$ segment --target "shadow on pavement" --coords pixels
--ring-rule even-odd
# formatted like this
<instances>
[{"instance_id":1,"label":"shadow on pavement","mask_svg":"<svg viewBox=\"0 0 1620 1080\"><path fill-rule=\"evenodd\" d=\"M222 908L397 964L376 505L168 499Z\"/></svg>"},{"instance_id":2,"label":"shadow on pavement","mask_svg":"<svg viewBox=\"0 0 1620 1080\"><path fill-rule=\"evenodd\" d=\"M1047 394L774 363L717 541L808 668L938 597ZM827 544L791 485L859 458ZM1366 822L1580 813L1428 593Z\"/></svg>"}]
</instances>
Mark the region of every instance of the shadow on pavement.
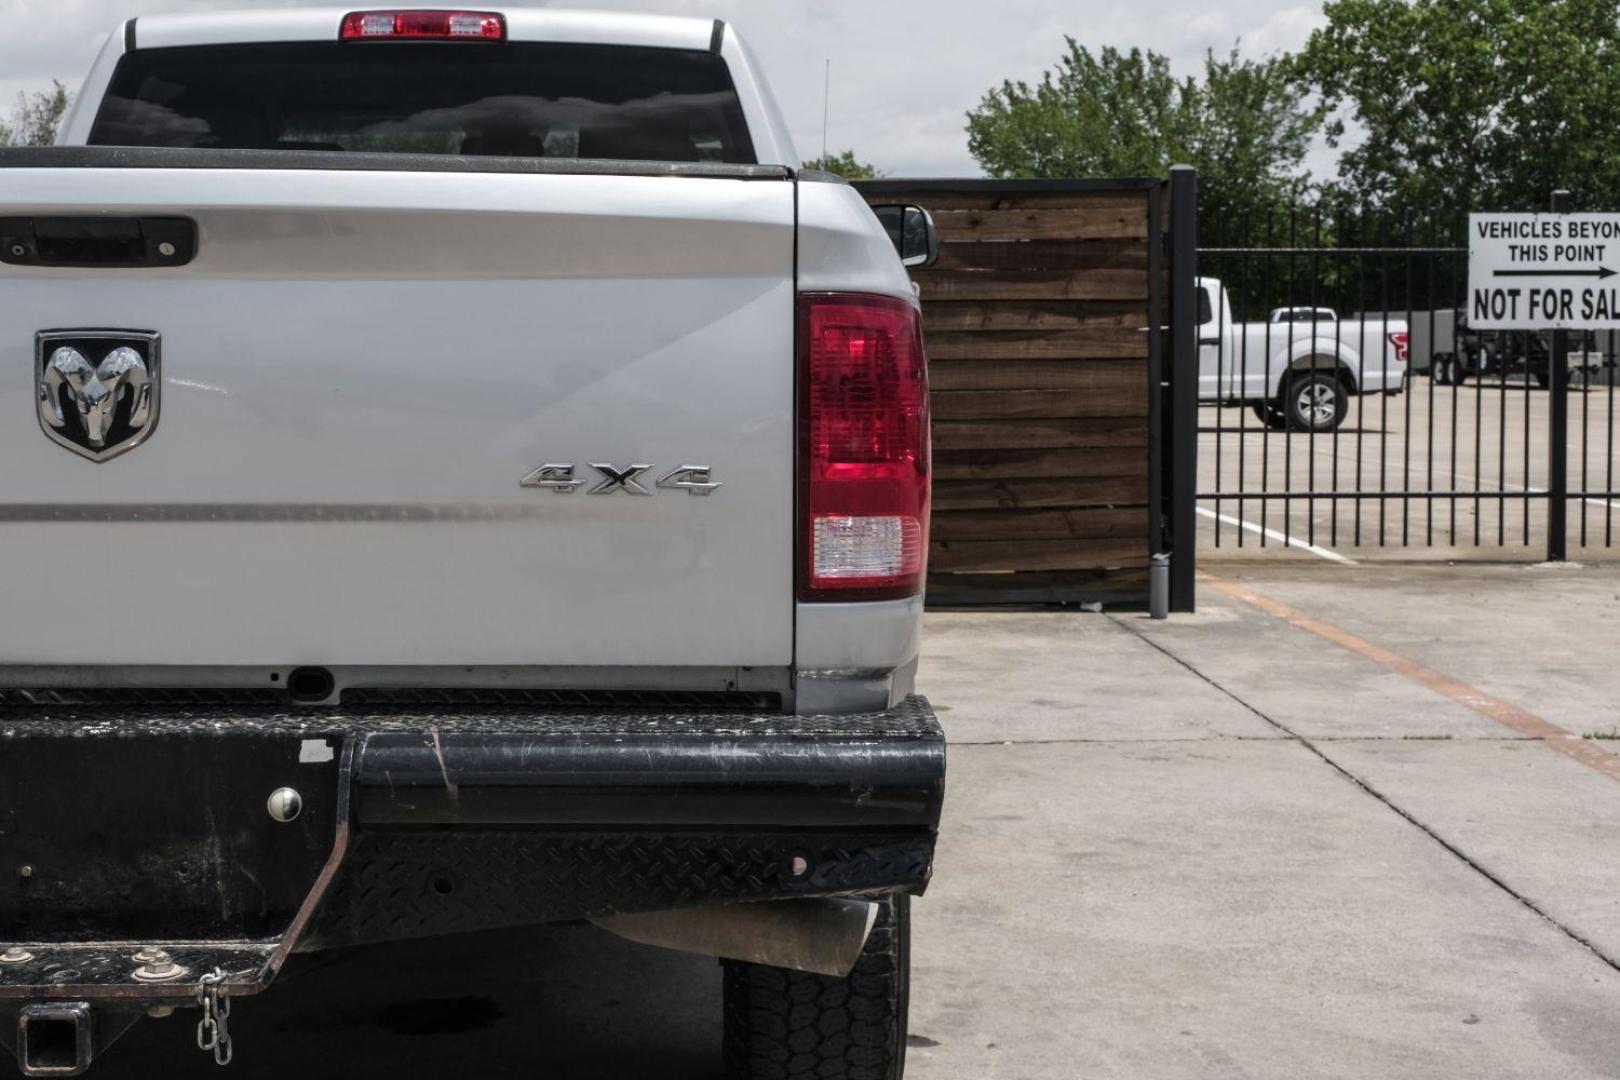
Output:
<instances>
[{"instance_id":1,"label":"shadow on pavement","mask_svg":"<svg viewBox=\"0 0 1620 1080\"><path fill-rule=\"evenodd\" d=\"M236 1002L230 1022L236 1060L226 1073L195 1047L196 1009L161 1020L144 1020L94 1064L89 1075L102 1080L277 1077L405 1080L417 1077L462 1076L488 1080L505 1078L711 1080L720 1076L720 968L716 961L632 945L587 925L522 929L294 958L270 992Z\"/></svg>"}]
</instances>

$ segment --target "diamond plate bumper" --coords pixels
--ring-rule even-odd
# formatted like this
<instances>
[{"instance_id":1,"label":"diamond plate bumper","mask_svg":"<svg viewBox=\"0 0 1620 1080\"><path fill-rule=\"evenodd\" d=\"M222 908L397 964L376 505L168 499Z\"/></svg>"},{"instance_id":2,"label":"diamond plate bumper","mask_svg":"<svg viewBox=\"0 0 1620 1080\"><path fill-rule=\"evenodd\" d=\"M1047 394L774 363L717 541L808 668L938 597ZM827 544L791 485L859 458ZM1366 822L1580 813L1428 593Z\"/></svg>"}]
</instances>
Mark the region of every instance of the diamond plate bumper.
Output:
<instances>
[{"instance_id":1,"label":"diamond plate bumper","mask_svg":"<svg viewBox=\"0 0 1620 1080\"><path fill-rule=\"evenodd\" d=\"M944 737L926 701L915 697L888 712L840 717L563 711L544 709L267 711L249 707L191 711L74 708L0 711L0 946L32 953L37 962L0 966L0 998L183 996L193 978L155 988L136 979L128 956L147 942L180 956L194 943L237 945L265 960L234 973L228 993L262 990L289 950L611 914L793 897L922 890L928 882L943 793ZM264 799L283 784L304 789L306 814L292 826L270 820ZM115 942L117 957L104 963L72 962Z\"/></svg>"}]
</instances>

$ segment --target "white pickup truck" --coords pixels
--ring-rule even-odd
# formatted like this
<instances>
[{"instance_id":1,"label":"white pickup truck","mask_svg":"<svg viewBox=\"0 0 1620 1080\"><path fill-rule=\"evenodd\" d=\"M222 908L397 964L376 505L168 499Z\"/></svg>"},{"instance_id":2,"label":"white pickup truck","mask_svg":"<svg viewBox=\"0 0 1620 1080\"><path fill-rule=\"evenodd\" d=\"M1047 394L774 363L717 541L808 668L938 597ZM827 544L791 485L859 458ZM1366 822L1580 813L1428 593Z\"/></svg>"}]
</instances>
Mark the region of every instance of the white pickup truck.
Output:
<instances>
[{"instance_id":1,"label":"white pickup truck","mask_svg":"<svg viewBox=\"0 0 1620 1080\"><path fill-rule=\"evenodd\" d=\"M1280 430L1329 433L1345 423L1351 396L1404 392L1411 339L1406 321L1389 319L1345 320L1328 308L1279 308L1263 323L1236 323L1228 291L1218 279L1200 278L1197 283L1200 342L1199 380L1201 401L1225 405L1249 405L1267 426Z\"/></svg>"},{"instance_id":2,"label":"white pickup truck","mask_svg":"<svg viewBox=\"0 0 1620 1080\"><path fill-rule=\"evenodd\" d=\"M725 960L725 1060L731 1077L897 1078L904 1067L909 898L928 884L943 793L944 739L927 701L914 695L930 505L927 377L917 300L904 266L928 261L938 236L916 207L871 209L838 178L802 171L757 61L724 22L531 10L286 10L132 19L110 38L53 148L0 150L0 540L0 948L0 1037L29 1076L76 1075L141 1016L199 1009L197 1042L223 1064L233 1057L229 1003L267 988L292 952L527 924L591 919L621 936Z\"/></svg>"}]
</instances>

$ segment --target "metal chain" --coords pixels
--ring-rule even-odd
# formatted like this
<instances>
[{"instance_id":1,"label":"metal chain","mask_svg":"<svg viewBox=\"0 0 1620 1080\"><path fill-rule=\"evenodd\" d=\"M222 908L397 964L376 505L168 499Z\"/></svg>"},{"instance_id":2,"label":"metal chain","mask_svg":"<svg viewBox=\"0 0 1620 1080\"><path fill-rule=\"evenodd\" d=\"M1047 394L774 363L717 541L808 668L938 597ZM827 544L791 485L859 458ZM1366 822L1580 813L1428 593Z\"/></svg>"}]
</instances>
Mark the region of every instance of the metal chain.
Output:
<instances>
[{"instance_id":1,"label":"metal chain","mask_svg":"<svg viewBox=\"0 0 1620 1080\"><path fill-rule=\"evenodd\" d=\"M222 985L226 977L223 970L216 968L214 972L201 978L197 991L197 1001L204 1014L197 1027L197 1044L199 1049L212 1052L217 1066L228 1066L233 1057L233 1043L227 1026L232 1007L230 999L222 995Z\"/></svg>"}]
</instances>

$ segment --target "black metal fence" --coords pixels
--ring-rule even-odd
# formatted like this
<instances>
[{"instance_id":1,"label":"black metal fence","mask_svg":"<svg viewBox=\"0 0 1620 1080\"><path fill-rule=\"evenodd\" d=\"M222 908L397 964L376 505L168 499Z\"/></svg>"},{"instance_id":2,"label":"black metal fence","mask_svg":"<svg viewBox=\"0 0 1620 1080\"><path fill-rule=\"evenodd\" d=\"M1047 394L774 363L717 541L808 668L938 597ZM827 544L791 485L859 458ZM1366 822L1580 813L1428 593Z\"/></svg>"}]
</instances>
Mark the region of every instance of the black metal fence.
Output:
<instances>
[{"instance_id":1,"label":"black metal fence","mask_svg":"<svg viewBox=\"0 0 1620 1080\"><path fill-rule=\"evenodd\" d=\"M1199 256L1199 512L1206 547L1306 548L1329 559L1416 547L1562 560L1574 549L1610 548L1615 542L1616 335L1477 331L1468 326L1466 217L1288 210L1206 221Z\"/></svg>"}]
</instances>

